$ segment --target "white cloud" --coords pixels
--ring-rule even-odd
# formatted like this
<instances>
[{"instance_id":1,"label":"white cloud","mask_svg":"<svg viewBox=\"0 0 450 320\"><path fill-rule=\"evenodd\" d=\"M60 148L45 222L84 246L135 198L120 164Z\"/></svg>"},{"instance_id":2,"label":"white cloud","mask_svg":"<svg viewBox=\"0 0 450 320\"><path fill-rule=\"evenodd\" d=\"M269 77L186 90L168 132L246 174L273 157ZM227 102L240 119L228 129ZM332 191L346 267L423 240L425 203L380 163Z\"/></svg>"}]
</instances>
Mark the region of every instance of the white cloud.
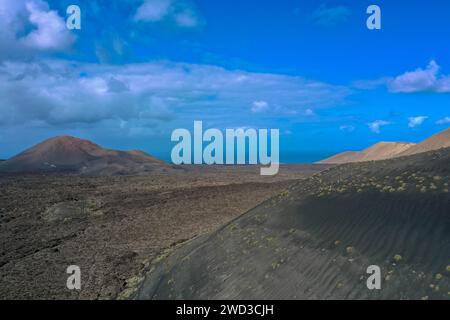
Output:
<instances>
[{"instance_id":1,"label":"white cloud","mask_svg":"<svg viewBox=\"0 0 450 320\"><path fill-rule=\"evenodd\" d=\"M304 115L309 116L314 116L315 114L313 110L309 108L305 110Z\"/></svg>"},{"instance_id":2,"label":"white cloud","mask_svg":"<svg viewBox=\"0 0 450 320\"><path fill-rule=\"evenodd\" d=\"M181 0L145 0L137 10L134 17L134 21L150 22L168 21L180 27L188 28L197 27L200 23L200 19L198 13L190 2Z\"/></svg>"},{"instance_id":3,"label":"white cloud","mask_svg":"<svg viewBox=\"0 0 450 320\"><path fill-rule=\"evenodd\" d=\"M265 101L254 101L252 104L252 106L251 111L254 113L258 113L267 111L269 108L269 104Z\"/></svg>"},{"instance_id":4,"label":"white cloud","mask_svg":"<svg viewBox=\"0 0 450 320\"><path fill-rule=\"evenodd\" d=\"M450 117L446 117L442 119L441 119L436 122L439 125L450 124Z\"/></svg>"},{"instance_id":5,"label":"white cloud","mask_svg":"<svg viewBox=\"0 0 450 320\"><path fill-rule=\"evenodd\" d=\"M135 15L134 19L137 21L146 21L153 22L162 20L169 14L169 10L171 6L171 0L146 0L138 9Z\"/></svg>"},{"instance_id":6,"label":"white cloud","mask_svg":"<svg viewBox=\"0 0 450 320\"><path fill-rule=\"evenodd\" d=\"M243 115L251 113L247 101L255 101L255 107L261 110L269 107L268 101L275 101L284 107L275 116L289 117L291 109L301 112L310 108L328 108L341 104L350 93L347 88L291 76L227 70L219 67L168 62L161 62L121 65L103 65L54 60L42 60L38 63L4 62L0 67L0 125L43 123L52 126L62 126L70 124L90 124L107 120L116 120L117 124L127 122L127 127L133 127L133 122L163 122L179 118L184 120L201 114L204 120L226 119L229 123L239 123Z\"/></svg>"},{"instance_id":7,"label":"white cloud","mask_svg":"<svg viewBox=\"0 0 450 320\"><path fill-rule=\"evenodd\" d=\"M382 126L385 126L390 124L390 122L382 120L375 120L375 121L368 123L369 129L373 132L378 134L382 131L380 130Z\"/></svg>"},{"instance_id":8,"label":"white cloud","mask_svg":"<svg viewBox=\"0 0 450 320\"><path fill-rule=\"evenodd\" d=\"M29 56L39 52L58 51L64 51L70 48L76 37L66 28L64 19L55 11L50 9L48 3L42 0L2 0L0 11L0 45L2 49L0 52L0 59L11 59Z\"/></svg>"},{"instance_id":9,"label":"white cloud","mask_svg":"<svg viewBox=\"0 0 450 320\"><path fill-rule=\"evenodd\" d=\"M37 29L32 31L21 40L28 46L42 50L62 50L70 46L73 41L73 37L70 37L64 20L60 17L56 11L49 10L47 5L36 1L31 1L26 3L26 8L29 13L29 22L34 25Z\"/></svg>"},{"instance_id":10,"label":"white cloud","mask_svg":"<svg viewBox=\"0 0 450 320\"><path fill-rule=\"evenodd\" d=\"M409 117L408 120L409 120L408 127L413 128L414 128L423 124L426 119L428 119L428 117L426 116L418 116L414 117Z\"/></svg>"},{"instance_id":11,"label":"white cloud","mask_svg":"<svg viewBox=\"0 0 450 320\"><path fill-rule=\"evenodd\" d=\"M388 81L388 87L390 91L403 93L426 92L431 92L446 93L450 92L450 75L439 75L440 66L433 60L432 60L425 69L418 69L414 71L405 73L397 77L392 80Z\"/></svg>"}]
</instances>

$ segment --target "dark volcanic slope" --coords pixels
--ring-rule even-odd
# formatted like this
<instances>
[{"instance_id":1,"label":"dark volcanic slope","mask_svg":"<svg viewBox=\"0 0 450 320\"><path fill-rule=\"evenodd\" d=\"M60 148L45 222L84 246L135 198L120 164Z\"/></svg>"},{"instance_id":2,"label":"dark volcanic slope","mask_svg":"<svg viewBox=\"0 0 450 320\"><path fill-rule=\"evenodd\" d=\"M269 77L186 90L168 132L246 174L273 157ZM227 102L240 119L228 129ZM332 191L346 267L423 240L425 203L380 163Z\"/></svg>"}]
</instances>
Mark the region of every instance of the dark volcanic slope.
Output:
<instances>
[{"instance_id":1,"label":"dark volcanic slope","mask_svg":"<svg viewBox=\"0 0 450 320\"><path fill-rule=\"evenodd\" d=\"M69 136L59 136L44 141L5 161L0 163L0 172L13 173L48 172L54 172L69 171L88 174L99 174L103 175L116 174L137 174L151 171L167 169L169 167L161 161L141 151L118 151L103 148L89 141Z\"/></svg>"},{"instance_id":2,"label":"dark volcanic slope","mask_svg":"<svg viewBox=\"0 0 450 320\"><path fill-rule=\"evenodd\" d=\"M210 235L195 239L155 265L144 281L137 295L138 299L287 299L450 299L450 198L449 194L450 148L402 158L368 163L347 164L329 169L293 186L287 191L267 201ZM382 289L371 291L366 288L366 270L369 265L379 265L382 272Z\"/></svg>"}]
</instances>

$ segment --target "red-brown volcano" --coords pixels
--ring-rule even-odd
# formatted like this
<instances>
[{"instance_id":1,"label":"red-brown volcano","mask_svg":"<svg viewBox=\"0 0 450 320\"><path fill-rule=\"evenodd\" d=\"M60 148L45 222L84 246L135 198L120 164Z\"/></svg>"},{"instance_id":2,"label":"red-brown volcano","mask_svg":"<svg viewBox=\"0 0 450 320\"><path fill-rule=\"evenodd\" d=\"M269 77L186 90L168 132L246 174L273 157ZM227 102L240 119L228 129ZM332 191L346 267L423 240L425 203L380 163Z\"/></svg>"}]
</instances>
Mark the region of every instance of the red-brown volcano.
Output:
<instances>
[{"instance_id":1,"label":"red-brown volcano","mask_svg":"<svg viewBox=\"0 0 450 320\"><path fill-rule=\"evenodd\" d=\"M90 174L138 174L147 172L163 170L169 168L164 162L141 151L118 151L103 148L96 144L89 141L69 136L59 136L44 141L1 163L0 166L0 171L13 173L24 172L70 171L74 172Z\"/></svg>"}]
</instances>

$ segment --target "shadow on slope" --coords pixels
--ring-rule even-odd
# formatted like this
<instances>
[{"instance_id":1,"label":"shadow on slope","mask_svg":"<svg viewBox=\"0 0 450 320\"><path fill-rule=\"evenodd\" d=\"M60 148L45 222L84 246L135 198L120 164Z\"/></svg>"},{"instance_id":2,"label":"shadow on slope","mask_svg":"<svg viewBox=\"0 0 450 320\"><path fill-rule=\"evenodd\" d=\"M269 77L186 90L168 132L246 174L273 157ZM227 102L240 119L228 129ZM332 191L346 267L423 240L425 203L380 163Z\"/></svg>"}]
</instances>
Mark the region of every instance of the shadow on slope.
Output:
<instances>
[{"instance_id":1,"label":"shadow on slope","mask_svg":"<svg viewBox=\"0 0 450 320\"><path fill-rule=\"evenodd\" d=\"M193 240L153 266L139 290L136 298L143 299L450 299L450 199L449 194L450 148L437 151L391 160L343 165L320 173L305 181L299 182L278 196L267 201L210 235ZM366 284L368 265L379 265L382 272L382 290L368 290Z\"/></svg>"}]
</instances>

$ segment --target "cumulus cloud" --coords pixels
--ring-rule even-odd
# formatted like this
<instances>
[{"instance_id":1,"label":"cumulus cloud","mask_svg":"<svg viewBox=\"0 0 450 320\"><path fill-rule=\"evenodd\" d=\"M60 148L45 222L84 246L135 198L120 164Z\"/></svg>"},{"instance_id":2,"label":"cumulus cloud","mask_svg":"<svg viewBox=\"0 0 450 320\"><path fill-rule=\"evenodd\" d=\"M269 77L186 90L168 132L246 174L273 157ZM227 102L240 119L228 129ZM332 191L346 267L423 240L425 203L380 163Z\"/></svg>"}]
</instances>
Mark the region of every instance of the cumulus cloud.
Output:
<instances>
[{"instance_id":1,"label":"cumulus cloud","mask_svg":"<svg viewBox=\"0 0 450 320\"><path fill-rule=\"evenodd\" d=\"M405 93L426 92L431 92L446 93L450 92L450 75L441 75L439 66L433 59L425 69L416 69L415 71L407 72L389 81L388 82L388 87L391 92Z\"/></svg>"},{"instance_id":2,"label":"cumulus cloud","mask_svg":"<svg viewBox=\"0 0 450 320\"><path fill-rule=\"evenodd\" d=\"M201 20L198 13L190 2L179 0L145 0L138 8L134 16L134 21L150 22L168 21L180 27L189 28L195 27L199 25Z\"/></svg>"},{"instance_id":3,"label":"cumulus cloud","mask_svg":"<svg viewBox=\"0 0 450 320\"><path fill-rule=\"evenodd\" d=\"M268 101L276 101L284 107L277 112L287 116L293 111L303 112L311 107L318 108L332 107L343 102L350 93L347 88L291 76L237 71L230 71L216 66L163 62L121 65L103 65L54 60L45 60L38 63L5 62L0 65L0 107L2 125L27 124L39 123L57 127L72 124L91 124L107 120L117 121L117 126L131 127L138 121L166 122L177 118L188 119L201 114L204 119L226 119L232 123L241 118L243 114L252 112L248 107L248 101L255 101L255 108L265 109Z\"/></svg>"},{"instance_id":4,"label":"cumulus cloud","mask_svg":"<svg viewBox=\"0 0 450 320\"><path fill-rule=\"evenodd\" d=\"M351 14L351 10L346 7L342 6L329 7L323 3L313 14L313 19L316 24L324 26L335 26L340 23L345 22Z\"/></svg>"},{"instance_id":5,"label":"cumulus cloud","mask_svg":"<svg viewBox=\"0 0 450 320\"><path fill-rule=\"evenodd\" d=\"M409 117L408 120L409 120L408 127L413 128L419 126L424 123L424 121L429 117L425 116L417 116L415 117Z\"/></svg>"},{"instance_id":6,"label":"cumulus cloud","mask_svg":"<svg viewBox=\"0 0 450 320\"><path fill-rule=\"evenodd\" d=\"M64 19L55 11L50 9L48 3L42 0L2 0L0 11L0 46L3 48L0 51L0 59L12 59L24 57L41 52L51 52L67 50L75 40L75 36L66 28Z\"/></svg>"},{"instance_id":7,"label":"cumulus cloud","mask_svg":"<svg viewBox=\"0 0 450 320\"><path fill-rule=\"evenodd\" d=\"M28 46L42 50L62 50L65 48L69 47L73 40L68 31L64 20L60 17L56 11L51 11L46 3L39 1L31 1L24 4L29 14L29 21L36 29L32 31L20 40L24 42Z\"/></svg>"},{"instance_id":8,"label":"cumulus cloud","mask_svg":"<svg viewBox=\"0 0 450 320\"><path fill-rule=\"evenodd\" d=\"M444 117L444 118L437 121L436 123L439 125L441 125L450 124L450 117Z\"/></svg>"},{"instance_id":9,"label":"cumulus cloud","mask_svg":"<svg viewBox=\"0 0 450 320\"><path fill-rule=\"evenodd\" d=\"M368 126L371 131L378 134L381 132L381 127L384 126L389 125L390 123L390 122L383 120L375 120L375 121L368 123Z\"/></svg>"}]
</instances>

